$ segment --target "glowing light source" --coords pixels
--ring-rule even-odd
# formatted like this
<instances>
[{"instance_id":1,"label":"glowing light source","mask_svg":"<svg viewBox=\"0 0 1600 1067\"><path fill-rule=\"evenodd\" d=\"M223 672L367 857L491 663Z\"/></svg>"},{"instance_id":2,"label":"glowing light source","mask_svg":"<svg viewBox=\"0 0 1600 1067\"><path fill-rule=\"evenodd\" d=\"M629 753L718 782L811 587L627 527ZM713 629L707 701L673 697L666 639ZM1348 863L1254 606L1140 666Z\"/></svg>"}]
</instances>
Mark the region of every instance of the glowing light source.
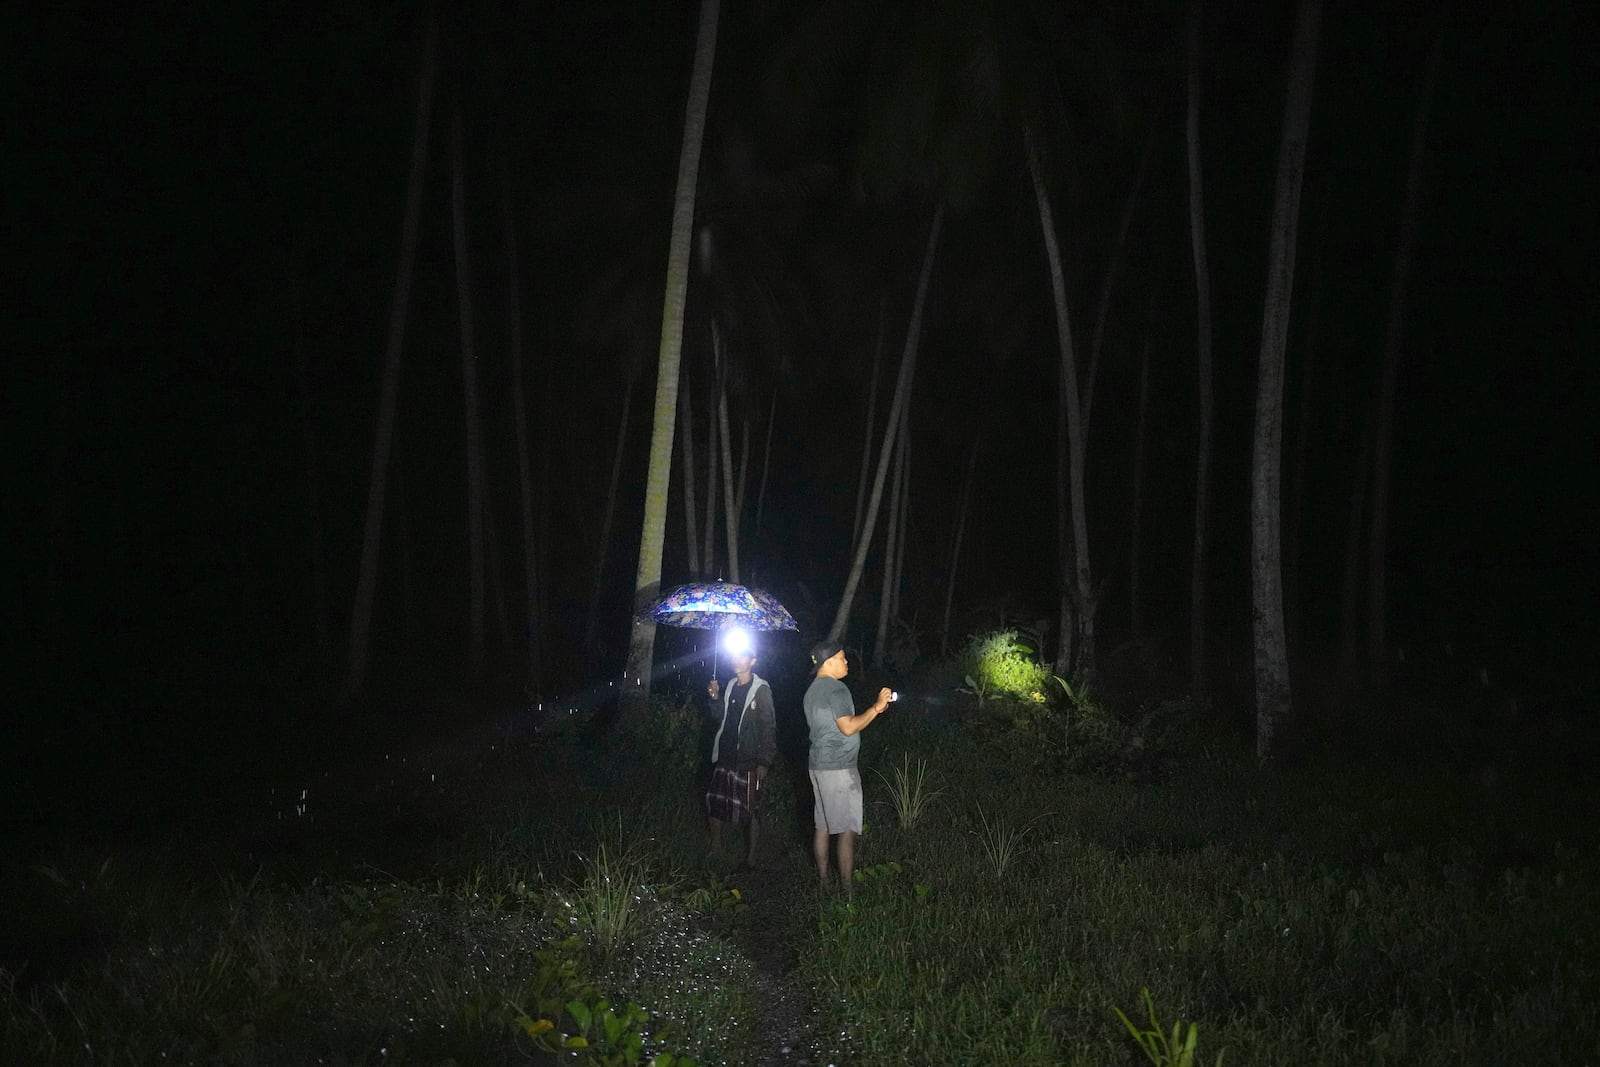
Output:
<instances>
[{"instance_id":1,"label":"glowing light source","mask_svg":"<svg viewBox=\"0 0 1600 1067\"><path fill-rule=\"evenodd\" d=\"M754 642L749 631L741 627L730 627L723 631L722 641L725 651L731 656L753 656L755 652Z\"/></svg>"}]
</instances>

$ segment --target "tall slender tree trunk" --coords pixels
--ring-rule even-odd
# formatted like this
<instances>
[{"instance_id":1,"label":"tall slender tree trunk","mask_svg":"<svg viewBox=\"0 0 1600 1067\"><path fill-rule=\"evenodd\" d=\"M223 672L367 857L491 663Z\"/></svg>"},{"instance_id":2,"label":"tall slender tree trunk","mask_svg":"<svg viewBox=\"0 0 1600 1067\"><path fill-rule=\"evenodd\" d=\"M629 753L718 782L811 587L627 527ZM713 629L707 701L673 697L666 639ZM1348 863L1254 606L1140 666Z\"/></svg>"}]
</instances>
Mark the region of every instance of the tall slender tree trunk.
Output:
<instances>
[{"instance_id":1,"label":"tall slender tree trunk","mask_svg":"<svg viewBox=\"0 0 1600 1067\"><path fill-rule=\"evenodd\" d=\"M461 113L457 103L452 118L451 138L452 214L462 362L467 474L467 518L470 598L468 628L469 634L468 655L469 669L475 678L481 673L485 660L486 564L485 560L484 489L481 430L477 377L477 357L474 344L470 272L466 241Z\"/></svg>"},{"instance_id":2,"label":"tall slender tree trunk","mask_svg":"<svg viewBox=\"0 0 1600 1067\"><path fill-rule=\"evenodd\" d=\"M307 350L298 276L291 281L294 297L294 326L297 355L297 381L303 446L306 468L308 517L309 521L313 624L319 670L325 671L331 666L333 651L329 619L319 465L315 437L314 416L309 379L309 354Z\"/></svg>"},{"instance_id":3,"label":"tall slender tree trunk","mask_svg":"<svg viewBox=\"0 0 1600 1067\"><path fill-rule=\"evenodd\" d=\"M1146 433L1148 416L1149 376L1151 343L1147 333L1141 354L1131 491L1129 565L1129 593L1131 636L1142 645L1144 636L1141 595L1141 543Z\"/></svg>"},{"instance_id":4,"label":"tall slender tree trunk","mask_svg":"<svg viewBox=\"0 0 1600 1067\"><path fill-rule=\"evenodd\" d=\"M679 407L678 439L681 446L680 464L683 489L687 558L690 574L698 578L703 574L700 560L696 516L697 499L694 473L692 388L680 388Z\"/></svg>"},{"instance_id":5,"label":"tall slender tree trunk","mask_svg":"<svg viewBox=\"0 0 1600 1067\"><path fill-rule=\"evenodd\" d=\"M539 398L544 434L543 447L539 449L537 544L539 559L539 573L546 577L546 586L551 586L555 573L551 564L552 526L552 515L555 510L555 487L551 468L557 445L556 389L555 360L546 360L543 388ZM549 625L548 596L544 587L540 587L537 604L538 613L537 632L554 638L554 630ZM543 645L548 650L549 642Z\"/></svg>"},{"instance_id":6,"label":"tall slender tree trunk","mask_svg":"<svg viewBox=\"0 0 1600 1067\"><path fill-rule=\"evenodd\" d=\"M760 542L765 499L768 482L778 391L775 387L769 406L769 413L766 426L762 471L757 495L754 534L756 541Z\"/></svg>"},{"instance_id":7,"label":"tall slender tree trunk","mask_svg":"<svg viewBox=\"0 0 1600 1067\"><path fill-rule=\"evenodd\" d=\"M372 620L388 472L396 419L400 367L418 239L420 204L426 169L434 83L437 69L438 31L430 21L424 50L398 266L389 322L386 356L381 384L361 555L351 618L347 673L341 687L341 701L347 703L359 697L364 689L370 652Z\"/></svg>"},{"instance_id":8,"label":"tall slender tree trunk","mask_svg":"<svg viewBox=\"0 0 1600 1067\"><path fill-rule=\"evenodd\" d=\"M525 684L529 697L537 695L539 688L540 634L537 613L539 567L534 512L534 496L524 379L524 355L520 269L517 241L508 185L503 185L503 211L507 253L513 412L520 492L519 497L524 556L524 608L527 669Z\"/></svg>"},{"instance_id":9,"label":"tall slender tree trunk","mask_svg":"<svg viewBox=\"0 0 1600 1067\"><path fill-rule=\"evenodd\" d=\"M1381 691L1388 687L1386 554L1388 545L1389 491L1396 383L1406 291L1420 208L1420 191L1428 119L1442 54L1443 26L1434 37L1423 78L1413 126L1400 233L1395 259L1385 337L1374 452L1372 512L1368 543L1368 663L1374 687Z\"/></svg>"},{"instance_id":10,"label":"tall slender tree trunk","mask_svg":"<svg viewBox=\"0 0 1600 1067\"><path fill-rule=\"evenodd\" d=\"M1341 588L1339 677L1346 689L1358 685L1367 673L1363 668L1362 657L1360 597L1362 586L1363 533L1366 523L1366 506L1368 483L1371 474L1372 436L1371 429L1363 429L1349 497Z\"/></svg>"},{"instance_id":11,"label":"tall slender tree trunk","mask_svg":"<svg viewBox=\"0 0 1600 1067\"><path fill-rule=\"evenodd\" d=\"M713 321L712 327L714 355L717 369L717 386L716 399L717 431L720 443L721 479L723 487L724 531L728 562L729 580L740 583L738 535L739 491L732 459L732 446L728 414L726 385L727 379L726 354L717 324Z\"/></svg>"},{"instance_id":12,"label":"tall slender tree trunk","mask_svg":"<svg viewBox=\"0 0 1600 1067\"><path fill-rule=\"evenodd\" d=\"M737 468L738 480L733 521L739 528L741 539L743 535L743 524L750 466L750 421L746 412L740 412L740 450ZM754 570L747 562L742 569L743 580L749 580ZM748 552L745 559L749 559Z\"/></svg>"},{"instance_id":13,"label":"tall slender tree trunk","mask_svg":"<svg viewBox=\"0 0 1600 1067\"><path fill-rule=\"evenodd\" d=\"M1029 128L1025 133L1028 162L1049 267L1060 354L1058 407L1057 490L1058 502L1057 529L1061 570L1061 634L1054 671L1062 677L1072 673L1075 628L1079 679L1084 682L1092 682L1095 671L1095 599L1090 562L1086 511L1085 460L1086 435L1080 402L1076 354L1074 350L1062 263L1051 205L1035 134Z\"/></svg>"},{"instance_id":14,"label":"tall slender tree trunk","mask_svg":"<svg viewBox=\"0 0 1600 1067\"><path fill-rule=\"evenodd\" d=\"M1188 201L1192 255L1196 286L1197 334L1197 377L1198 439L1196 453L1195 495L1190 584L1190 684L1197 694L1206 692L1206 644L1208 615L1207 580L1209 568L1210 512L1210 484L1214 413L1210 276L1204 226L1204 204L1199 130L1200 60L1203 0L1195 0L1191 11L1188 48L1186 130L1186 152L1188 175Z\"/></svg>"},{"instance_id":15,"label":"tall slender tree trunk","mask_svg":"<svg viewBox=\"0 0 1600 1067\"><path fill-rule=\"evenodd\" d=\"M624 392L614 449L612 466L597 548L594 579L588 609L584 647L592 653L595 649L599 602L604 585L605 565L610 552L612 527L614 520L626 444L627 430L631 420L631 404L634 392L634 378L631 374Z\"/></svg>"},{"instance_id":16,"label":"tall slender tree trunk","mask_svg":"<svg viewBox=\"0 0 1600 1067\"><path fill-rule=\"evenodd\" d=\"M705 575L709 580L718 574L716 559L716 505L719 489L720 450L719 445L717 407L718 384L715 372L710 379L708 394L706 466L706 496L703 515L703 558Z\"/></svg>"},{"instance_id":17,"label":"tall slender tree trunk","mask_svg":"<svg viewBox=\"0 0 1600 1067\"><path fill-rule=\"evenodd\" d=\"M895 550L895 575L891 590L891 621L902 618L901 592L904 584L903 580L909 531L911 475L911 463L909 417L903 414L899 464L902 487L900 495L900 516L898 530L898 538Z\"/></svg>"},{"instance_id":18,"label":"tall slender tree trunk","mask_svg":"<svg viewBox=\"0 0 1600 1067\"><path fill-rule=\"evenodd\" d=\"M873 537L892 451L892 442L903 412L909 405L920 342L920 335L927 294L945 210L942 201L935 210L920 272L916 295L891 405L886 419L884 435L860 536L857 540L851 566L836 614L828 632L828 639L838 641L845 631L864 568L867 552Z\"/></svg>"},{"instance_id":19,"label":"tall slender tree trunk","mask_svg":"<svg viewBox=\"0 0 1600 1067\"><path fill-rule=\"evenodd\" d=\"M415 645L421 638L418 607L411 521L411 508L410 479L404 464L398 464L396 469L397 511L396 536L401 575L401 611L404 633L408 643Z\"/></svg>"},{"instance_id":20,"label":"tall slender tree trunk","mask_svg":"<svg viewBox=\"0 0 1600 1067\"><path fill-rule=\"evenodd\" d=\"M747 495L748 477L750 466L750 423L747 413L741 412L740 423L740 452L737 466L738 478L738 486L735 498L735 514L740 520L741 535L743 531L742 522Z\"/></svg>"},{"instance_id":21,"label":"tall slender tree trunk","mask_svg":"<svg viewBox=\"0 0 1600 1067\"><path fill-rule=\"evenodd\" d=\"M860 538L862 518L872 456L880 366L884 347L886 324L886 293L880 296L878 326L868 400L866 421L852 530L852 551Z\"/></svg>"},{"instance_id":22,"label":"tall slender tree trunk","mask_svg":"<svg viewBox=\"0 0 1600 1067\"><path fill-rule=\"evenodd\" d=\"M897 576L897 552L901 542L899 537L902 512L901 504L904 491L904 450L906 439L904 428L905 420L902 414L894 447L895 453L894 473L891 485L880 598L872 664L876 670L884 664L890 617L894 611L894 592Z\"/></svg>"},{"instance_id":23,"label":"tall slender tree trunk","mask_svg":"<svg viewBox=\"0 0 1600 1067\"><path fill-rule=\"evenodd\" d=\"M643 615L643 609L659 593L682 337L698 168L713 68L720 0L702 0L701 12L680 157L668 259L650 457L646 479L645 504L635 589L635 603L623 683L623 714L629 719L641 719L648 706L656 625Z\"/></svg>"},{"instance_id":24,"label":"tall slender tree trunk","mask_svg":"<svg viewBox=\"0 0 1600 1067\"><path fill-rule=\"evenodd\" d=\"M950 567L945 583L945 600L941 630L940 657L945 658L948 654L952 611L957 572L971 498L977 462L979 442L975 437L970 452L961 494Z\"/></svg>"},{"instance_id":25,"label":"tall slender tree trunk","mask_svg":"<svg viewBox=\"0 0 1600 1067\"><path fill-rule=\"evenodd\" d=\"M492 499L485 492L483 503L483 515L485 554L487 570L487 599L493 610L490 615L495 624L495 634L502 655L511 646L509 608L506 594L505 569L503 563L504 551L499 539L499 527L496 521Z\"/></svg>"},{"instance_id":26,"label":"tall slender tree trunk","mask_svg":"<svg viewBox=\"0 0 1600 1067\"><path fill-rule=\"evenodd\" d=\"M1302 626L1300 570L1301 536L1304 510L1306 461L1309 450L1311 407L1322 290L1322 253L1323 241L1319 240L1314 256L1309 288L1309 306L1304 329L1303 353L1294 436L1293 466L1289 482L1290 497L1285 527L1285 549L1284 594L1286 617L1286 634L1291 654L1301 647ZM1324 229L1319 224L1319 239Z\"/></svg>"},{"instance_id":27,"label":"tall slender tree trunk","mask_svg":"<svg viewBox=\"0 0 1600 1067\"><path fill-rule=\"evenodd\" d=\"M1295 263L1297 229L1321 17L1321 0L1301 0L1296 21L1276 182L1259 365L1251 483L1252 600L1257 758L1265 763L1276 758L1278 729L1292 718L1292 698L1284 627L1281 577L1280 512L1283 382Z\"/></svg>"},{"instance_id":28,"label":"tall slender tree trunk","mask_svg":"<svg viewBox=\"0 0 1600 1067\"><path fill-rule=\"evenodd\" d=\"M1137 207L1156 139L1157 127L1152 124L1113 240L1097 306L1095 323L1090 342L1088 372L1082 399L1082 417L1086 439L1092 418L1093 402L1109 316L1111 302L1127 238Z\"/></svg>"}]
</instances>

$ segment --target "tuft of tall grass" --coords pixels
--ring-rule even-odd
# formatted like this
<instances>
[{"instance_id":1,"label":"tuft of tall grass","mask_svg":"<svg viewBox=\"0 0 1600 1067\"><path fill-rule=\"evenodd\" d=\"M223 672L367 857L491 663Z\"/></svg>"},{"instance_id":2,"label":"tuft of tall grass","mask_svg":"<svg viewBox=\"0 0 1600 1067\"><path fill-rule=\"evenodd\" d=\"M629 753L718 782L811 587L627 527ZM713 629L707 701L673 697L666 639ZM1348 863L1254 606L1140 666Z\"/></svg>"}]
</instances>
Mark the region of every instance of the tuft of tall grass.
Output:
<instances>
[{"instance_id":1,"label":"tuft of tall grass","mask_svg":"<svg viewBox=\"0 0 1600 1067\"><path fill-rule=\"evenodd\" d=\"M928 788L927 779L927 760L919 759L913 769L908 753L899 767L892 768L892 778L875 771L889 787L891 801L894 807L899 825L903 830L913 830L943 791Z\"/></svg>"},{"instance_id":2,"label":"tuft of tall grass","mask_svg":"<svg viewBox=\"0 0 1600 1067\"><path fill-rule=\"evenodd\" d=\"M615 840L599 842L584 860L582 877L561 897L576 927L590 939L603 960L609 960L641 925L645 896L649 892L650 865L647 858L637 846Z\"/></svg>"},{"instance_id":3,"label":"tuft of tall grass","mask_svg":"<svg viewBox=\"0 0 1600 1067\"><path fill-rule=\"evenodd\" d=\"M974 832L979 838L994 875L998 878L1004 878L1007 870L1023 849L1023 842L1035 824L1052 813L1044 813L1020 826L1007 825L997 817L991 822L980 804L978 811L982 832Z\"/></svg>"}]
</instances>

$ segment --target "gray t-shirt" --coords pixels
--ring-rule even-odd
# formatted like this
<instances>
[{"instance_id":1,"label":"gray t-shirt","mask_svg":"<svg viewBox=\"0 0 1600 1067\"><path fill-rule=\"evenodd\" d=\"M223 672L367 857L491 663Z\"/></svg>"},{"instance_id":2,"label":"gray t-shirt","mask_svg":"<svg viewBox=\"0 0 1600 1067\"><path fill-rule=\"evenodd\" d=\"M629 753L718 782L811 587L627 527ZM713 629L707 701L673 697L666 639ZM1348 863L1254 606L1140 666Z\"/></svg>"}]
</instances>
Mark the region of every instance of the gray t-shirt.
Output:
<instances>
[{"instance_id":1,"label":"gray t-shirt","mask_svg":"<svg viewBox=\"0 0 1600 1067\"><path fill-rule=\"evenodd\" d=\"M839 679L818 675L804 694L803 706L809 729L810 743L809 768L813 770L829 770L850 769L856 766L860 743L860 735L847 736L841 732L836 722L838 718L852 716L856 713L850 691Z\"/></svg>"}]
</instances>

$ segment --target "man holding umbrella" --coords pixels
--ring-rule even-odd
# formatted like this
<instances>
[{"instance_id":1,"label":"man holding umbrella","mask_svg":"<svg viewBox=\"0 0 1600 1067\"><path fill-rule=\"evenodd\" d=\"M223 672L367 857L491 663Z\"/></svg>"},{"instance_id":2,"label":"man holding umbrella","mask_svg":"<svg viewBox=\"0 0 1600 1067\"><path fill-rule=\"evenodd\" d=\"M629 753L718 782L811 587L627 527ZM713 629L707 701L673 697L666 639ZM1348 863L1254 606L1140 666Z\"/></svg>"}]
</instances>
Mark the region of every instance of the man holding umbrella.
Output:
<instances>
[{"instance_id":1,"label":"man holding umbrella","mask_svg":"<svg viewBox=\"0 0 1600 1067\"><path fill-rule=\"evenodd\" d=\"M767 681L754 673L755 650L747 632L732 629L726 639L735 673L725 690L714 676L707 687L715 709L720 704L720 723L712 745L713 772L705 799L713 853L720 853L724 823L744 828L746 851L741 870L754 868L758 829L757 804L761 784L776 757L776 722L771 688Z\"/></svg>"}]
</instances>

